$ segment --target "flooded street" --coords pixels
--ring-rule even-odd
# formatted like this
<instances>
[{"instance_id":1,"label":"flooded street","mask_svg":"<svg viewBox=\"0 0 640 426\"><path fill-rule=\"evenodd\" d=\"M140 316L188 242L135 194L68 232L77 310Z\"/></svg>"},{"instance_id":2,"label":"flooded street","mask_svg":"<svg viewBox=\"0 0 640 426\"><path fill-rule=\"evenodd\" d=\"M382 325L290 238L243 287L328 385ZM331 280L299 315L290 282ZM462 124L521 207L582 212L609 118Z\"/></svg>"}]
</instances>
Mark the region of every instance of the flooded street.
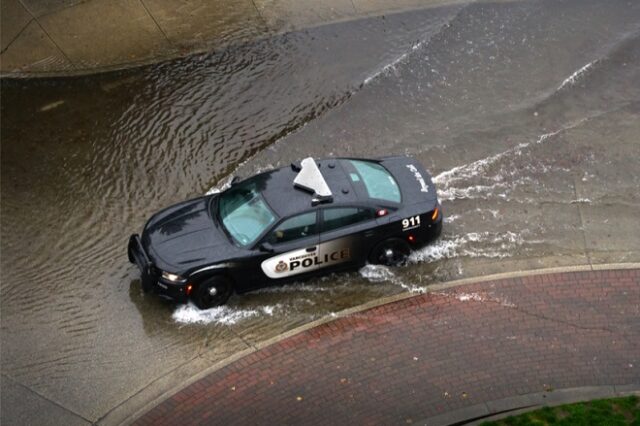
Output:
<instances>
[{"instance_id":1,"label":"flooded street","mask_svg":"<svg viewBox=\"0 0 640 426\"><path fill-rule=\"evenodd\" d=\"M405 291L424 291L431 283L498 272L569 265L640 262L640 2L593 0L481 3L444 7L329 25L137 70L82 78L39 80L2 80L1 233L2 267L1 302L2 374L93 422L145 387L179 367L191 366L191 375L232 354L289 329L376 298ZM127 261L126 246L129 234L140 231L146 219L158 209L224 185L232 174L246 176L308 156L381 156L395 153L415 155L433 174L446 217L442 238L412 255L409 266L391 269L369 266L360 271L232 297L228 306L199 313L193 306L174 306L142 293L137 269Z\"/></svg>"}]
</instances>

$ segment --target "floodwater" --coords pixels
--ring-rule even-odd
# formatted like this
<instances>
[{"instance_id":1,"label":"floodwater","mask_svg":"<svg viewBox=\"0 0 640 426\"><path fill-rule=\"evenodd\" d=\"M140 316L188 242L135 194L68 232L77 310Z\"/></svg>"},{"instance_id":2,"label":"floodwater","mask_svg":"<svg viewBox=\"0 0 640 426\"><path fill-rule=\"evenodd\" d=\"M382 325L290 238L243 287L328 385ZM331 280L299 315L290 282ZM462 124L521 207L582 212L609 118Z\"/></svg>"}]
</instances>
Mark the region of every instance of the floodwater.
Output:
<instances>
[{"instance_id":1,"label":"floodwater","mask_svg":"<svg viewBox=\"0 0 640 426\"><path fill-rule=\"evenodd\" d=\"M1 244L2 374L93 421L162 375L190 362L197 369L285 330L370 300L404 291L425 291L430 283L494 272L578 264L640 261L640 2L630 1L549 0L458 5L329 25L138 70L83 78L2 81ZM127 236L140 230L146 218L162 207L222 186L232 174L245 176L308 156L379 156L403 152L417 156L433 174L446 215L442 239L413 254L409 266L391 269L369 266L363 270L232 297L228 306L199 313L193 306L176 306L142 294L136 268L126 260Z\"/></svg>"}]
</instances>

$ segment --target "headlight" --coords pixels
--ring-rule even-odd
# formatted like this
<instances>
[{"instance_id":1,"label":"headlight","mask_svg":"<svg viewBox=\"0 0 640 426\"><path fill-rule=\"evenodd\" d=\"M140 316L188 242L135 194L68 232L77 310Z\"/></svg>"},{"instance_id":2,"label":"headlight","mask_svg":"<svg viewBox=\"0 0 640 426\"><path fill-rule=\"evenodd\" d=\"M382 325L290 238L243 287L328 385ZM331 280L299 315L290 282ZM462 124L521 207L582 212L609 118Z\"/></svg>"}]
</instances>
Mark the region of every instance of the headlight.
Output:
<instances>
[{"instance_id":1,"label":"headlight","mask_svg":"<svg viewBox=\"0 0 640 426\"><path fill-rule=\"evenodd\" d=\"M162 278L169 281L178 283L186 281L186 279L178 275L164 271L162 273Z\"/></svg>"}]
</instances>

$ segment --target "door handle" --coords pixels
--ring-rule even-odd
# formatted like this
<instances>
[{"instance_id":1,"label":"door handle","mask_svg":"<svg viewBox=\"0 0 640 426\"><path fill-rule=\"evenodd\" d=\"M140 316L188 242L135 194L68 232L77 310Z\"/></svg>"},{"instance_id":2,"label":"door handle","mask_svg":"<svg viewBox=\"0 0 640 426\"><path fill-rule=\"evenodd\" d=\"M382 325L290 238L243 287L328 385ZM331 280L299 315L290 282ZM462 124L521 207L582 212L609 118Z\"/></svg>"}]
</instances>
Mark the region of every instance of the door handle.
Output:
<instances>
[{"instance_id":1,"label":"door handle","mask_svg":"<svg viewBox=\"0 0 640 426\"><path fill-rule=\"evenodd\" d=\"M370 231L366 231L364 234L365 237L369 237L374 236L375 232L376 231L371 230Z\"/></svg>"},{"instance_id":2,"label":"door handle","mask_svg":"<svg viewBox=\"0 0 640 426\"><path fill-rule=\"evenodd\" d=\"M314 252L316 251L316 247L315 246L313 247L306 248L306 252Z\"/></svg>"}]
</instances>

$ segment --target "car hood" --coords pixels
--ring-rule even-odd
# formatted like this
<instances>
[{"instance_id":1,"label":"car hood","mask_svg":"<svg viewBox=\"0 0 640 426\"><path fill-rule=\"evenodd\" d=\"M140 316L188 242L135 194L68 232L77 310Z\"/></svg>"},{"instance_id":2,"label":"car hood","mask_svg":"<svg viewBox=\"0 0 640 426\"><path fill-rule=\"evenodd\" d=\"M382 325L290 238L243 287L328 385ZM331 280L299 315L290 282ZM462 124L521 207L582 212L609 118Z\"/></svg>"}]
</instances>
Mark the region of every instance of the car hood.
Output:
<instances>
[{"instance_id":1,"label":"car hood","mask_svg":"<svg viewBox=\"0 0 640 426\"><path fill-rule=\"evenodd\" d=\"M226 260L238 249L217 226L210 212L210 205L213 200L210 196L187 201L168 208L154 215L148 222L143 232L142 241L145 248L154 264L161 269L176 273L183 273L191 269Z\"/></svg>"}]
</instances>

